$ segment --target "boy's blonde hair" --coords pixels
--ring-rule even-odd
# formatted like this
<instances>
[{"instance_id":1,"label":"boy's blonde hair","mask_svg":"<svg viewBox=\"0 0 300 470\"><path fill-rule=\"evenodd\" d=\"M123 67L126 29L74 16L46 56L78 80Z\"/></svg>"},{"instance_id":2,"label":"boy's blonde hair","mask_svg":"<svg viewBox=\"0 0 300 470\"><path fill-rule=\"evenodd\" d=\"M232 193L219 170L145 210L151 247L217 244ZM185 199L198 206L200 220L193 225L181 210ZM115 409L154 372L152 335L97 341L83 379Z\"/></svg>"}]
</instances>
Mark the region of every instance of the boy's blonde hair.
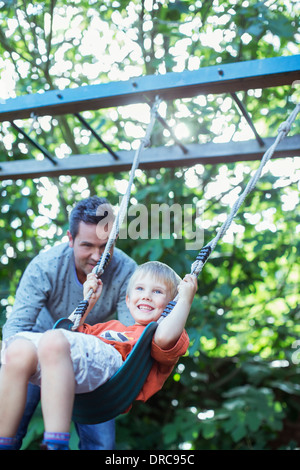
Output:
<instances>
[{"instance_id":1,"label":"boy's blonde hair","mask_svg":"<svg viewBox=\"0 0 300 470\"><path fill-rule=\"evenodd\" d=\"M138 277L143 276L149 274L159 281L164 283L170 292L172 299L177 295L177 289L181 279L174 270L167 265L161 262L157 261L151 261L143 264L138 267L131 277L128 284L127 289L127 295L130 296L130 292L132 288Z\"/></svg>"}]
</instances>

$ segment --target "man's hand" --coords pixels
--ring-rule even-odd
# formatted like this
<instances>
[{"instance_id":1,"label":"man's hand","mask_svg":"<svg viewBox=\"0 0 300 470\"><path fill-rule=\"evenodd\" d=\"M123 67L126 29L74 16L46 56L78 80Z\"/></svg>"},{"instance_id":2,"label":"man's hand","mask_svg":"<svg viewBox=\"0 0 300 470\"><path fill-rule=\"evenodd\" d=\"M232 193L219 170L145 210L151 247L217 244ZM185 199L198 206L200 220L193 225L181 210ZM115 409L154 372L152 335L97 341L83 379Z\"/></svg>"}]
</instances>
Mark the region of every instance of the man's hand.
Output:
<instances>
[{"instance_id":1,"label":"man's hand","mask_svg":"<svg viewBox=\"0 0 300 470\"><path fill-rule=\"evenodd\" d=\"M97 278L95 274L93 273L89 273L85 282L83 286L83 292L84 298L85 298L90 290L93 290L93 294L91 296L89 300L89 305L90 309L89 310L95 305L97 301L100 297L102 292L103 284L101 280Z\"/></svg>"}]
</instances>

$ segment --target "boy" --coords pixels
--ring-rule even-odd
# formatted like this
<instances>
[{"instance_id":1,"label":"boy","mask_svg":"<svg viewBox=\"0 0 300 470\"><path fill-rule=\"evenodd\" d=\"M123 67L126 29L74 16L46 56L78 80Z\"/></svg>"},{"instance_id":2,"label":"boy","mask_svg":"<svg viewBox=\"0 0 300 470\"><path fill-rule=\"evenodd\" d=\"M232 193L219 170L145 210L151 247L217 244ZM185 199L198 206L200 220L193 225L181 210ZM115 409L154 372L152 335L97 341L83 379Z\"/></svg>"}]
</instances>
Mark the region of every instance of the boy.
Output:
<instances>
[{"instance_id":1,"label":"boy","mask_svg":"<svg viewBox=\"0 0 300 470\"><path fill-rule=\"evenodd\" d=\"M170 314L159 323L153 338L151 352L155 361L146 382L137 399L145 401L162 387L180 356L187 351L189 340L184 328L197 287L197 280L195 276L187 275L182 282L171 268L159 262L149 262L139 267L132 276L128 285L126 303L135 321L134 325L127 327L115 320L92 326L82 323L101 295L103 283L90 273L84 285L84 297L91 288L94 292L90 299L88 308L82 320L77 332L58 329L40 333L29 332L19 333L5 345L0 381L0 448L7 449L14 445L14 437L24 409L28 381L41 385L41 397L43 417L45 426L44 442L48 450L68 450L69 430L73 406L74 394L92 391L106 381L119 369L133 347L146 325L159 319L166 305L178 294L178 301Z\"/></svg>"}]
</instances>

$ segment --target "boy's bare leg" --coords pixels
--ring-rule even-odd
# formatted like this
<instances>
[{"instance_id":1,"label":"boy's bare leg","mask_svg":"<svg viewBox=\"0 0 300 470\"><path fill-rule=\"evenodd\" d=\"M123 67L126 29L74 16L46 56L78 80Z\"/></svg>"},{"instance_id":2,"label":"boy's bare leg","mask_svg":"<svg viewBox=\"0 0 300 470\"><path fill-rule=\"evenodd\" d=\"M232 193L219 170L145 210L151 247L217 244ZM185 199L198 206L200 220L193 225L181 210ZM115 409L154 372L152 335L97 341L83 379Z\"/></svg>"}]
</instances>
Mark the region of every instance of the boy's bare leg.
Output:
<instances>
[{"instance_id":1,"label":"boy's bare leg","mask_svg":"<svg viewBox=\"0 0 300 470\"><path fill-rule=\"evenodd\" d=\"M50 330L44 334L38 349L38 355L41 368L41 400L45 431L50 432L62 433L69 432L71 421L73 407L75 388L75 382L73 369L73 365L71 361L69 344L63 333L58 330Z\"/></svg>"},{"instance_id":2,"label":"boy's bare leg","mask_svg":"<svg viewBox=\"0 0 300 470\"><path fill-rule=\"evenodd\" d=\"M24 412L26 402L28 381L30 377L36 371L37 363L37 351L35 347L30 341L20 338L13 341L8 347L5 354L5 364L2 364L0 372L0 436L5 437L15 437L19 424Z\"/></svg>"}]
</instances>

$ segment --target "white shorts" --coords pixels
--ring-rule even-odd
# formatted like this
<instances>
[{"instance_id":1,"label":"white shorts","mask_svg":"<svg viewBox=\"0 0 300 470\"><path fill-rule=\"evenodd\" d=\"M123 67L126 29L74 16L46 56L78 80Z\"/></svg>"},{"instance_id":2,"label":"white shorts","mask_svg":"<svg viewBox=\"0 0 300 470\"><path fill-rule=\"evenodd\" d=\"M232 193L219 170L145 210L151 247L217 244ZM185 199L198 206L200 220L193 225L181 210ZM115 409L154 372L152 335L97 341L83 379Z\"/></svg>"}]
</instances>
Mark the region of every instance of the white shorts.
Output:
<instances>
[{"instance_id":1,"label":"white shorts","mask_svg":"<svg viewBox=\"0 0 300 470\"><path fill-rule=\"evenodd\" d=\"M104 342L98 338L92 335L88 335L83 333L60 329L60 331L64 334L70 345L71 356L75 377L75 393L85 393L93 390L108 380L121 366L123 362L121 354L112 346ZM3 343L1 360L4 365L5 361L5 351L8 346L14 339L23 338L31 341L37 348L43 333L31 332L21 332L13 336ZM40 385L41 381L41 374L39 363L35 374L30 378L30 382L36 385Z\"/></svg>"}]
</instances>

